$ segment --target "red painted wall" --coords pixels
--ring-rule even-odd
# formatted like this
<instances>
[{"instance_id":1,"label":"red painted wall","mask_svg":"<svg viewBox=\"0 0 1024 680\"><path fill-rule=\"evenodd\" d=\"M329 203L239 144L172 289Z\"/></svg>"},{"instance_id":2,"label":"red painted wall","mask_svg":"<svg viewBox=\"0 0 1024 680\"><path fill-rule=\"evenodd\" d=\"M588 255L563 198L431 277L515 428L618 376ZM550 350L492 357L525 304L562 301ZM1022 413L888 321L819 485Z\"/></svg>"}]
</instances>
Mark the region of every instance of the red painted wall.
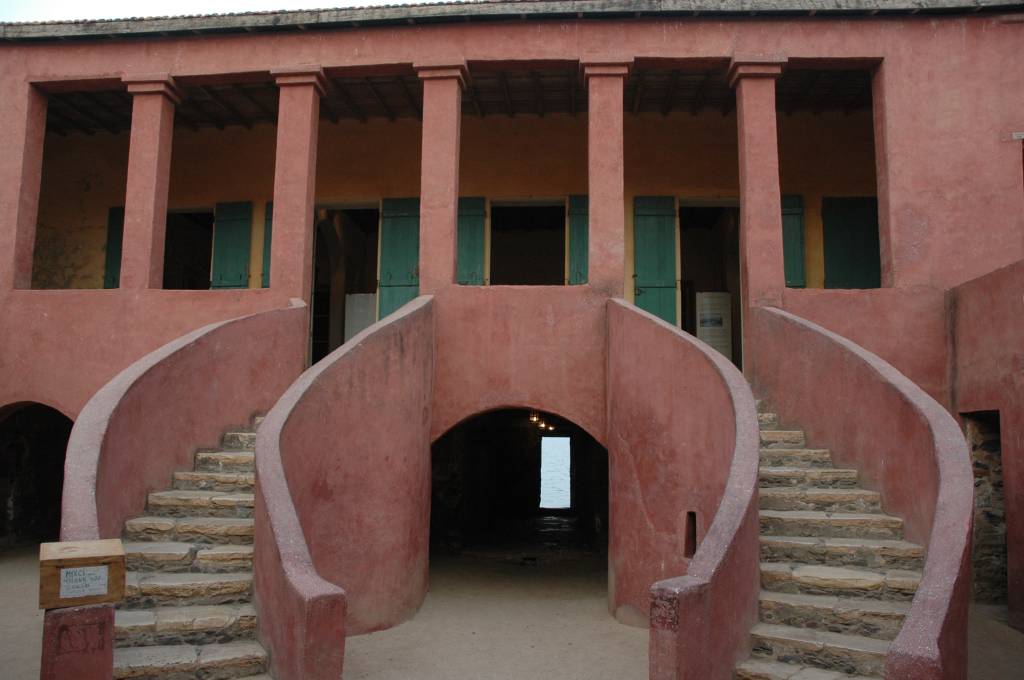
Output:
<instances>
[{"instance_id":1,"label":"red painted wall","mask_svg":"<svg viewBox=\"0 0 1024 680\"><path fill-rule=\"evenodd\" d=\"M999 410L1000 418L1008 559L1008 594L1011 624L1024 630L1024 320L1024 260L959 286L954 291L954 343L955 363L954 411L958 413L986 410Z\"/></svg>"}]
</instances>

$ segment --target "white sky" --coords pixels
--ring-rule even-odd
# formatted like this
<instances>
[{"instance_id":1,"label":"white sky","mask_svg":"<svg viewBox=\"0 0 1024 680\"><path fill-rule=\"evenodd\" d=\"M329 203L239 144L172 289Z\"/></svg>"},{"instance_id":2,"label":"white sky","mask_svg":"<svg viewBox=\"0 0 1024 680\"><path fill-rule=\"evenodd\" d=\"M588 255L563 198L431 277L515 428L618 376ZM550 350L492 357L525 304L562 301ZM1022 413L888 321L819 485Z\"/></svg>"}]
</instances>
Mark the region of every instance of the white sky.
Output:
<instances>
[{"instance_id":1,"label":"white sky","mask_svg":"<svg viewBox=\"0 0 1024 680\"><path fill-rule=\"evenodd\" d=\"M141 17L146 16L168 16L296 9L310 9L395 4L415 4L412 0L291 0L94 0L88 3L81 0L0 0L0 21L12 22Z\"/></svg>"}]
</instances>

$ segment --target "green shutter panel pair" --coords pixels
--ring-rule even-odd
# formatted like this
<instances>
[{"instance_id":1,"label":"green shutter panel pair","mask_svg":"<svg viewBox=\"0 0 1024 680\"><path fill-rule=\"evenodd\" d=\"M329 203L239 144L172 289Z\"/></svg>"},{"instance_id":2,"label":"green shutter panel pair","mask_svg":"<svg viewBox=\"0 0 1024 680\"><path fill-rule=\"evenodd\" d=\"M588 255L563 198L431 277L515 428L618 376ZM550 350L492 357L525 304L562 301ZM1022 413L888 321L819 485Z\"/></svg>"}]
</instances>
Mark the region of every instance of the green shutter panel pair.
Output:
<instances>
[{"instance_id":1,"label":"green shutter panel pair","mask_svg":"<svg viewBox=\"0 0 1024 680\"><path fill-rule=\"evenodd\" d=\"M805 265L804 220L803 198L799 195L782 196L782 217L785 283L787 287L802 288L806 286Z\"/></svg>"},{"instance_id":2,"label":"green shutter panel pair","mask_svg":"<svg viewBox=\"0 0 1024 680\"><path fill-rule=\"evenodd\" d=\"M271 250L272 228L272 213L273 203L269 201L266 205L265 213L263 243L261 286L267 289L270 285L270 272Z\"/></svg>"},{"instance_id":3,"label":"green shutter panel pair","mask_svg":"<svg viewBox=\"0 0 1024 680\"><path fill-rule=\"evenodd\" d=\"M104 289L114 289L119 288L123 237L124 207L113 207L108 210L107 235L105 254Z\"/></svg>"},{"instance_id":4,"label":"green shutter panel pair","mask_svg":"<svg viewBox=\"0 0 1024 680\"><path fill-rule=\"evenodd\" d=\"M457 263L456 280L459 285L484 285L485 233L485 223L486 211L484 198L459 198L459 210L457 226Z\"/></svg>"},{"instance_id":5,"label":"green shutter panel pair","mask_svg":"<svg viewBox=\"0 0 1024 680\"><path fill-rule=\"evenodd\" d=\"M587 283L588 279L589 216L589 204L587 196L569 196L569 285L578 285Z\"/></svg>"},{"instance_id":6,"label":"green shutter panel pair","mask_svg":"<svg viewBox=\"0 0 1024 680\"><path fill-rule=\"evenodd\" d=\"M211 288L215 289L248 287L249 260L252 224L252 204L247 202L217 204L215 212L211 282Z\"/></svg>"},{"instance_id":7,"label":"green shutter panel pair","mask_svg":"<svg viewBox=\"0 0 1024 680\"><path fill-rule=\"evenodd\" d=\"M634 207L635 305L675 325L677 324L676 309L675 202L674 197L636 197Z\"/></svg>"},{"instance_id":8,"label":"green shutter panel pair","mask_svg":"<svg viewBox=\"0 0 1024 680\"><path fill-rule=\"evenodd\" d=\"M825 271L825 287L851 289L880 288L880 254L877 199L873 197L824 197L822 206Z\"/></svg>"},{"instance_id":9,"label":"green shutter panel pair","mask_svg":"<svg viewBox=\"0 0 1024 680\"><path fill-rule=\"evenodd\" d=\"M379 317L383 318L418 296L419 287L419 198L402 199L383 199L382 206L380 256Z\"/></svg>"}]
</instances>

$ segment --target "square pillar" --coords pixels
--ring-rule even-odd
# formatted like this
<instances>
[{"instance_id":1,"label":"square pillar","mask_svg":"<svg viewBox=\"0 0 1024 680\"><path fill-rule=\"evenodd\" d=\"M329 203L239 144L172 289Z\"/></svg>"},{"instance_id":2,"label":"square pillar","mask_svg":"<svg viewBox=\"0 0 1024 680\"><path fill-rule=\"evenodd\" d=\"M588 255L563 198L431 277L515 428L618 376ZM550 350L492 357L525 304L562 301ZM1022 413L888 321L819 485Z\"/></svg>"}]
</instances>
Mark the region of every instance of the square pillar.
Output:
<instances>
[{"instance_id":1,"label":"square pillar","mask_svg":"<svg viewBox=\"0 0 1024 680\"><path fill-rule=\"evenodd\" d=\"M625 264L625 220L623 126L624 110L624 83L631 64L620 62L590 62L582 64L583 75L588 91L588 134L589 266L588 281L591 286L611 297L622 297L624 288Z\"/></svg>"},{"instance_id":2,"label":"square pillar","mask_svg":"<svg viewBox=\"0 0 1024 680\"><path fill-rule=\"evenodd\" d=\"M421 294L433 294L441 288L454 284L456 272L456 226L458 210L461 111L461 98L467 75L465 64L450 65L416 65L417 72L423 83L423 112L420 199L420 241L419 262Z\"/></svg>"},{"instance_id":3,"label":"square pillar","mask_svg":"<svg viewBox=\"0 0 1024 680\"><path fill-rule=\"evenodd\" d=\"M120 287L132 289L161 288L163 283L163 266L175 107L180 101L180 95L170 75L125 76L124 81L133 101L125 206Z\"/></svg>"},{"instance_id":4,"label":"square pillar","mask_svg":"<svg viewBox=\"0 0 1024 680\"><path fill-rule=\"evenodd\" d=\"M326 81L320 66L303 66L292 68L277 69L272 72L279 89L279 100L273 201L270 286L292 298L299 298L311 304L313 260L315 188L320 99L325 93Z\"/></svg>"},{"instance_id":5,"label":"square pillar","mask_svg":"<svg viewBox=\"0 0 1024 680\"><path fill-rule=\"evenodd\" d=\"M729 84L736 89L741 223L740 234L741 293L744 307L763 306L781 306L785 285L775 92L776 80L781 74L785 59L775 58L757 58L743 59L736 57L729 68Z\"/></svg>"},{"instance_id":6,"label":"square pillar","mask_svg":"<svg viewBox=\"0 0 1024 680\"><path fill-rule=\"evenodd\" d=\"M7 90L12 95L0 99L0 147L5 150L0 156L0 290L31 288L31 283L47 111L47 96L31 84L23 83L16 88L12 87Z\"/></svg>"}]
</instances>

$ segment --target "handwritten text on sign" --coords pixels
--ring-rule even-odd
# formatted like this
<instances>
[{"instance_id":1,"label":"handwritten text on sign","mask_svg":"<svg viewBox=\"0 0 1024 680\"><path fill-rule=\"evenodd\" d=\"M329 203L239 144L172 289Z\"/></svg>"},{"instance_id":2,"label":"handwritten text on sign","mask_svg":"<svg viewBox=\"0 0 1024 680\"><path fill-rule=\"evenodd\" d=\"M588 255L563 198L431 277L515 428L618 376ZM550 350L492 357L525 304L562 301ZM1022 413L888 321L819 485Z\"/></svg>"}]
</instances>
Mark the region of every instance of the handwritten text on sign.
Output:
<instances>
[{"instance_id":1,"label":"handwritten text on sign","mask_svg":"<svg viewBox=\"0 0 1024 680\"><path fill-rule=\"evenodd\" d=\"M81 567L61 568L60 573L60 599L67 599L100 595L105 595L108 591L108 566L92 566L88 567Z\"/></svg>"}]
</instances>

